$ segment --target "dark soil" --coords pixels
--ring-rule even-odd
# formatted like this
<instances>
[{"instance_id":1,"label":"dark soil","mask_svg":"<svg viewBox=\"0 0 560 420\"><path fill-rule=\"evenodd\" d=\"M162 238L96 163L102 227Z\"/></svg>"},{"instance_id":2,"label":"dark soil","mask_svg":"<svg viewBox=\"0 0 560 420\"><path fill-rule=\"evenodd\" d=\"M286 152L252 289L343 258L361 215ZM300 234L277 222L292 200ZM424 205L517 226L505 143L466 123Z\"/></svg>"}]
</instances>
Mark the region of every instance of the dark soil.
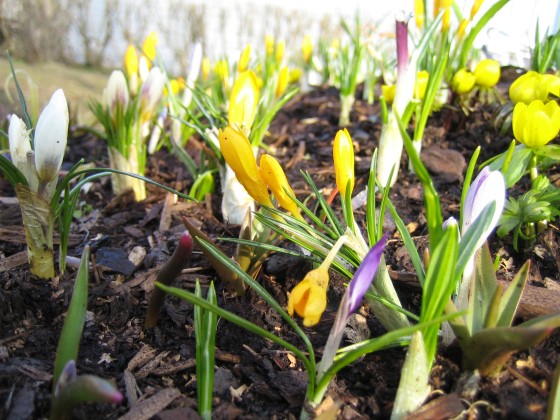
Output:
<instances>
[{"instance_id":1,"label":"dark soil","mask_svg":"<svg viewBox=\"0 0 560 420\"><path fill-rule=\"evenodd\" d=\"M168 259L184 229L180 217L187 216L212 238L237 236L240 228L222 223L219 191L204 203L173 202L166 193L149 186L148 200L135 204L129 196L112 197L109 178L92 185L82 196L68 254L79 258L86 244L91 247L94 267L90 277L89 312L77 364L78 371L114 379L126 398L122 405L87 405L75 410L74 418L89 419L118 418L149 397L156 396L153 413L162 419L196 418L195 344L192 306L175 298L167 297L158 325L150 331L143 328L146 306L159 266ZM49 412L55 351L75 277L74 267L50 284L30 276L24 254L25 242L18 205L6 199L0 202L0 396L0 418L46 418ZM455 347L440 350L432 374L433 393L424 409L435 409L416 418L447 418L456 416L480 418L545 418L552 374L558 360L560 334L555 332L541 346L515 354L497 377L471 380L471 385L464 385L470 374L460 372L461 352ZM228 419L297 418L303 406L306 378L302 365L292 354L221 319L217 330L214 417ZM273 123L267 140L282 162L297 196L303 199L310 192L299 171L306 170L327 195L335 185L331 143L338 129L338 93L332 89L319 89L298 96L282 110ZM449 107L435 113L427 130L424 157L441 197L444 217L457 216L465 164L478 144L482 146L481 162L507 149L512 135L501 136L491 124L494 107L488 105L467 115ZM342 405L337 418L389 418L406 350L399 348L368 355L339 373L328 394ZM558 230L552 225L533 245L514 252L510 238L492 239L491 250L503 258L498 279L508 282L527 259L533 261L528 288L518 314L520 320L558 310L559 277ZM351 134L356 144L357 192L366 186L371 157L380 135L379 109L358 100L352 113ZM400 177L390 196L421 249L427 241L421 187L415 176L408 173L403 157ZM219 305L300 346L297 337L251 289L241 298L219 289ZM288 293L311 267L305 259L272 254L257 279L285 307ZM419 286L397 236L390 241L386 255L399 293L406 307L418 313L420 301ZM192 182L180 161L166 153L160 152L150 158L147 176L186 193ZM104 142L75 130L66 159L70 163L84 157L100 166L108 165ZM333 276L327 309L319 325L307 331L320 356L344 289L340 278ZM192 290L196 279L207 285L218 277L204 257L196 248L189 268L182 273L173 285ZM147 253L137 267L116 258L121 254L127 257L137 246ZM362 312L374 337L385 332L366 307ZM0 197L14 197L10 186L0 178ZM557 168L550 168L549 176L556 182L559 178ZM234 246L223 242L224 249L231 255ZM395 229L388 222L387 228L392 235ZM133 418L150 418L136 413Z\"/></svg>"}]
</instances>

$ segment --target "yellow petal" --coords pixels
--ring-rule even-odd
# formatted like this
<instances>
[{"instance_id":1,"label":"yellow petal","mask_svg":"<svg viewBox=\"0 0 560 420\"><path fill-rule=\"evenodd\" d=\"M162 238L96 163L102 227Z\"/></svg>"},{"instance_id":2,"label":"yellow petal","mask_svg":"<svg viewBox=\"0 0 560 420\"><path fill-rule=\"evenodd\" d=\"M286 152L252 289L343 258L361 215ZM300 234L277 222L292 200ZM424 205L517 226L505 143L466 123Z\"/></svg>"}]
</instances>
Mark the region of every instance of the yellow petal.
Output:
<instances>
[{"instance_id":1,"label":"yellow petal","mask_svg":"<svg viewBox=\"0 0 560 420\"><path fill-rule=\"evenodd\" d=\"M287 66L284 66L280 71L278 75L278 80L276 89L275 94L276 98L279 98L285 91L288 85L290 75L289 70Z\"/></svg>"},{"instance_id":2,"label":"yellow petal","mask_svg":"<svg viewBox=\"0 0 560 420\"><path fill-rule=\"evenodd\" d=\"M480 61L473 72L476 78L476 84L483 87L488 88L495 86L498 82L500 78L501 71L499 62L495 60L491 59L487 59Z\"/></svg>"},{"instance_id":3,"label":"yellow petal","mask_svg":"<svg viewBox=\"0 0 560 420\"><path fill-rule=\"evenodd\" d=\"M260 161L260 168L261 176L276 198L281 207L282 207L299 219L302 219L298 206L288 195L296 196L293 191L279 162L273 157L267 154L262 154Z\"/></svg>"},{"instance_id":4,"label":"yellow petal","mask_svg":"<svg viewBox=\"0 0 560 420\"><path fill-rule=\"evenodd\" d=\"M414 13L416 24L418 28L418 29L422 29L424 25L425 16L424 4L424 0L414 0Z\"/></svg>"},{"instance_id":5,"label":"yellow petal","mask_svg":"<svg viewBox=\"0 0 560 420\"><path fill-rule=\"evenodd\" d=\"M237 125L244 130L249 131L253 124L259 99L259 92L257 79L255 74L251 69L240 74L237 78L232 88L229 100L228 111L228 121L230 125Z\"/></svg>"},{"instance_id":6,"label":"yellow petal","mask_svg":"<svg viewBox=\"0 0 560 420\"><path fill-rule=\"evenodd\" d=\"M307 64L310 62L312 56L313 48L313 44L309 35L305 35L302 42L302 53L304 62Z\"/></svg>"},{"instance_id":7,"label":"yellow petal","mask_svg":"<svg viewBox=\"0 0 560 420\"><path fill-rule=\"evenodd\" d=\"M329 280L328 270L319 267L307 273L304 279L296 285L290 294L288 301L288 314L293 315L294 311L302 318L304 326L309 327L316 325L319 321L326 308L327 300L326 296Z\"/></svg>"},{"instance_id":8,"label":"yellow petal","mask_svg":"<svg viewBox=\"0 0 560 420\"><path fill-rule=\"evenodd\" d=\"M248 44L241 53L240 56L237 66L237 70L239 74L247 70L248 65L250 57L251 45L252 44Z\"/></svg>"},{"instance_id":9,"label":"yellow petal","mask_svg":"<svg viewBox=\"0 0 560 420\"><path fill-rule=\"evenodd\" d=\"M130 44L127 49L125 54L124 63L124 67L126 75L129 79L138 74L138 65L139 67L138 60L139 62L138 55L136 49L134 45Z\"/></svg>"},{"instance_id":10,"label":"yellow petal","mask_svg":"<svg viewBox=\"0 0 560 420\"><path fill-rule=\"evenodd\" d=\"M158 34L154 31L148 34L144 40L142 47L142 51L143 55L147 58L151 66L156 57L156 49L158 42Z\"/></svg>"},{"instance_id":11,"label":"yellow petal","mask_svg":"<svg viewBox=\"0 0 560 420\"><path fill-rule=\"evenodd\" d=\"M238 180L243 186L252 198L262 205L269 207L273 207L265 184L258 169L251 145L242 130L229 126L219 132L219 136L220 148L225 160L230 166L234 172Z\"/></svg>"},{"instance_id":12,"label":"yellow petal","mask_svg":"<svg viewBox=\"0 0 560 420\"><path fill-rule=\"evenodd\" d=\"M333 156L336 178L336 182L338 189L344 198L348 194L352 194L354 183L354 150L351 137L347 129L337 131L333 146ZM347 190L347 186L349 186L349 190Z\"/></svg>"}]
</instances>

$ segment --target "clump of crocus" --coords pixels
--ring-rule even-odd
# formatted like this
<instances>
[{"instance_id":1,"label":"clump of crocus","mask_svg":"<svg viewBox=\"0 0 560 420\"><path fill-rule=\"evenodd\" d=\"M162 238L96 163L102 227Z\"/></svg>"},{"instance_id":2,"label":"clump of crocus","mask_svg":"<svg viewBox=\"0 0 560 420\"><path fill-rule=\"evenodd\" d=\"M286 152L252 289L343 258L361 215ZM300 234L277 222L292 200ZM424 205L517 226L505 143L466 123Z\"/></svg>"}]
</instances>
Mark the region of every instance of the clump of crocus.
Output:
<instances>
[{"instance_id":1,"label":"clump of crocus","mask_svg":"<svg viewBox=\"0 0 560 420\"><path fill-rule=\"evenodd\" d=\"M32 131L21 118L15 115L11 116L8 135L11 158L15 172L10 177L20 204L28 249L28 258L32 273L38 277L46 279L55 277L53 247L53 237L57 206L52 204L60 198L54 195L58 180L58 175L63 159L67 141L69 118L67 102L63 91L59 89L55 93L39 117L32 138L30 135ZM3 158L0 162L2 170L8 172L10 162L5 163Z\"/></svg>"},{"instance_id":2,"label":"clump of crocus","mask_svg":"<svg viewBox=\"0 0 560 420\"><path fill-rule=\"evenodd\" d=\"M126 76L121 70L114 70L103 93L103 102L92 102L91 108L102 127L108 143L110 166L115 169L144 176L147 157L147 141L154 124L153 120L159 112L162 102L165 85L165 76L158 67L152 67L151 61L156 57L143 55L139 58L133 45L127 51L125 62ZM142 200L146 197L145 182L139 179L114 173L111 177L113 192L118 195L132 188L136 201ZM145 46L147 53L152 54L152 46L149 41Z\"/></svg>"}]
</instances>

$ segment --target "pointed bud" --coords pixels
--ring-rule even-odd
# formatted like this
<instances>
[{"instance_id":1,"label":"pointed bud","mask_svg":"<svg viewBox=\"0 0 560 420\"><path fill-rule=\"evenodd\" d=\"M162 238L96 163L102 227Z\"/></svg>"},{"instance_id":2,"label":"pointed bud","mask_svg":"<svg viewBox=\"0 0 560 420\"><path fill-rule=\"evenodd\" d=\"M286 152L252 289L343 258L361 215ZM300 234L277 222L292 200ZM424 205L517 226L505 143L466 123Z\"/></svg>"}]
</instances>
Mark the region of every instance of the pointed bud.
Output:
<instances>
[{"instance_id":1,"label":"pointed bud","mask_svg":"<svg viewBox=\"0 0 560 420\"><path fill-rule=\"evenodd\" d=\"M65 150L67 141L69 120L68 105L63 91L59 89L53 95L49 103L39 117L35 130L34 140L35 162L38 178L45 183L49 182L56 178L63 160Z\"/></svg>"}]
</instances>

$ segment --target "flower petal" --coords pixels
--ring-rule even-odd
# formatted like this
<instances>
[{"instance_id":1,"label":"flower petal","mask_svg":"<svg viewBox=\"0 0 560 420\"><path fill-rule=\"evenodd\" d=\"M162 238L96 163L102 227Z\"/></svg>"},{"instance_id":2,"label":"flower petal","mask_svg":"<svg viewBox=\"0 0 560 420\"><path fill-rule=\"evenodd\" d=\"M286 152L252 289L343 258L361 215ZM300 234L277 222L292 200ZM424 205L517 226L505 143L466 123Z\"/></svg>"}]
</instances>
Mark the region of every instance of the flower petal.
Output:
<instances>
[{"instance_id":1,"label":"flower petal","mask_svg":"<svg viewBox=\"0 0 560 420\"><path fill-rule=\"evenodd\" d=\"M35 130L34 140L35 162L38 177L43 182L50 182L57 176L62 163L67 142L69 120L68 107L66 99L63 90L59 89L53 95L49 103L39 117Z\"/></svg>"}]
</instances>

